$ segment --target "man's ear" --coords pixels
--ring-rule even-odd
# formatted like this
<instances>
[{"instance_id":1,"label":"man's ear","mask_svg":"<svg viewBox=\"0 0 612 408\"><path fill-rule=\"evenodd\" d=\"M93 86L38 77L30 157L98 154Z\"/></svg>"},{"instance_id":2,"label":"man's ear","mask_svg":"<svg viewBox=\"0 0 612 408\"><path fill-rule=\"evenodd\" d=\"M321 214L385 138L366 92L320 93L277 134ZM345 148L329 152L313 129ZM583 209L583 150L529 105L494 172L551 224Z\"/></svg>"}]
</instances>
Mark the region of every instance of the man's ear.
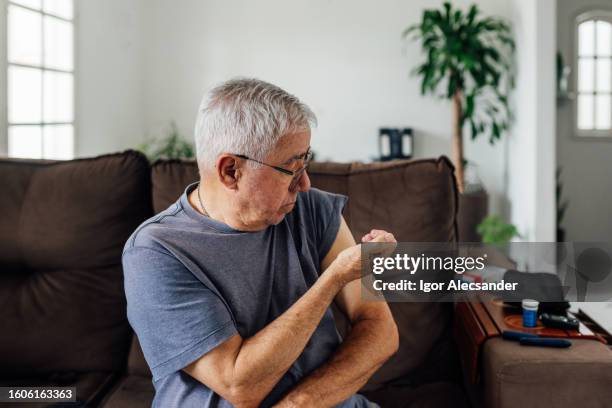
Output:
<instances>
[{"instance_id":1,"label":"man's ear","mask_svg":"<svg viewBox=\"0 0 612 408\"><path fill-rule=\"evenodd\" d=\"M236 190L238 187L237 183L241 175L240 164L236 157L228 154L223 154L217 158L216 164L217 176L218 180L228 189Z\"/></svg>"}]
</instances>

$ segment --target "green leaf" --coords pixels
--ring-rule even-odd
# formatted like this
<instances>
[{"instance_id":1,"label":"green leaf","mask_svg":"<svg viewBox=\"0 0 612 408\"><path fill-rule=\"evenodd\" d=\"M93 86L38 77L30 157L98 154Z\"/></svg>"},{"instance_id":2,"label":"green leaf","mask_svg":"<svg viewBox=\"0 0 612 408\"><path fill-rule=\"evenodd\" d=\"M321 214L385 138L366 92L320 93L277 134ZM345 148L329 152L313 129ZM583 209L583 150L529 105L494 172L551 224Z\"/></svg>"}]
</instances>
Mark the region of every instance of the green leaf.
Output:
<instances>
[{"instance_id":1,"label":"green leaf","mask_svg":"<svg viewBox=\"0 0 612 408\"><path fill-rule=\"evenodd\" d=\"M466 96L465 107L465 116L470 118L473 116L474 110L474 95L475 94L471 93Z\"/></svg>"},{"instance_id":2,"label":"green leaf","mask_svg":"<svg viewBox=\"0 0 612 408\"><path fill-rule=\"evenodd\" d=\"M467 25L470 26L471 26L479 12L477 5L473 4L472 4L468 12L467 21Z\"/></svg>"},{"instance_id":3,"label":"green leaf","mask_svg":"<svg viewBox=\"0 0 612 408\"><path fill-rule=\"evenodd\" d=\"M167 159L180 158L193 158L195 155L193 146L182 138L174 122L172 122L170 133L165 137L155 140L151 140L142 144L137 148L141 151L152 161L163 158Z\"/></svg>"},{"instance_id":4,"label":"green leaf","mask_svg":"<svg viewBox=\"0 0 612 408\"><path fill-rule=\"evenodd\" d=\"M478 135L478 129L474 121L470 119L471 137L472 140L476 139L476 138Z\"/></svg>"},{"instance_id":5,"label":"green leaf","mask_svg":"<svg viewBox=\"0 0 612 408\"><path fill-rule=\"evenodd\" d=\"M455 24L461 24L462 17L462 13L460 9L458 9L454 12L453 19Z\"/></svg>"},{"instance_id":6,"label":"green leaf","mask_svg":"<svg viewBox=\"0 0 612 408\"><path fill-rule=\"evenodd\" d=\"M512 224L505 223L499 216L491 215L485 218L477 227L477 232L482 238L482 242L486 244L494 244L498 245L508 243L513 237L521 237L516 227Z\"/></svg>"}]
</instances>

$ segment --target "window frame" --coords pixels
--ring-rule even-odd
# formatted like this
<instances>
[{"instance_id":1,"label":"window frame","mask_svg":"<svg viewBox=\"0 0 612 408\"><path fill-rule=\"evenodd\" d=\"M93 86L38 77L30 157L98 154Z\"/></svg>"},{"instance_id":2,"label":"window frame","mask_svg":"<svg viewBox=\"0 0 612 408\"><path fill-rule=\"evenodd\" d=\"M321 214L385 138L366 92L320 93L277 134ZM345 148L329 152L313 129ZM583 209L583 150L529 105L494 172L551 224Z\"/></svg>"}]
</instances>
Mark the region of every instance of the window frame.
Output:
<instances>
[{"instance_id":1,"label":"window frame","mask_svg":"<svg viewBox=\"0 0 612 408\"><path fill-rule=\"evenodd\" d=\"M579 63L579 25L584 22L591 20L603 20L612 24L612 9L595 9L582 12L575 16L574 21L573 33L572 66L572 85L575 89L573 100L572 118L573 120L573 131L574 139L581 140L592 140L612 142L612 125L610 129L580 129L578 126L578 102L580 93L578 86L579 77L578 73ZM611 107L610 116L612 122L612 109ZM612 98L612 92L610 94Z\"/></svg>"},{"instance_id":2,"label":"window frame","mask_svg":"<svg viewBox=\"0 0 612 408\"><path fill-rule=\"evenodd\" d=\"M72 158L77 157L78 141L78 85L79 81L78 72L78 20L78 0L72 0L73 13L71 20L44 11L41 3L41 10L37 10L24 5L14 3L10 0L1 0L0 28L4 36L4 40L0 42L0 57L3 61L0 65L0 93L6 96L1 100L0 119L0 155L9 158L15 158L9 155L9 127L14 126L40 126L42 133L45 125L71 125L73 129L72 142ZM43 116L40 123L9 123L8 112L8 71L10 66L32 68L40 70L43 76L46 71L53 72L68 73L72 75L73 85L72 89L73 115L71 122L45 122ZM44 60L41 60L41 66L31 65L33 64L11 63L8 59L8 12L9 6L18 7L41 14L43 21L45 16L50 16L71 23L73 32L72 39L72 72L43 66ZM46 158L43 154L42 160L61 160ZM42 90L41 97L44 102L44 90ZM44 45L40 44L43 48L41 52L44 57Z\"/></svg>"}]
</instances>

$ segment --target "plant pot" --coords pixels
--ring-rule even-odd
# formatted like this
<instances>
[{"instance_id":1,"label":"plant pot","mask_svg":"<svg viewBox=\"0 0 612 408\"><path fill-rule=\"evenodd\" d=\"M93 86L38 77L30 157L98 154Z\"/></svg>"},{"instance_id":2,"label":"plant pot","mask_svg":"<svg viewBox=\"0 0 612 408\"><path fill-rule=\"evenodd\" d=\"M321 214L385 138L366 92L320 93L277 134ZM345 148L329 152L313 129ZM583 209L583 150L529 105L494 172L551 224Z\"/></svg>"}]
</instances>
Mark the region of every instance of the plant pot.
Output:
<instances>
[{"instance_id":1,"label":"plant pot","mask_svg":"<svg viewBox=\"0 0 612 408\"><path fill-rule=\"evenodd\" d=\"M458 231L458 242L481 242L481 237L476 231L477 225L481 223L488 213L488 193L484 190L459 194L459 205L457 217Z\"/></svg>"},{"instance_id":2,"label":"plant pot","mask_svg":"<svg viewBox=\"0 0 612 408\"><path fill-rule=\"evenodd\" d=\"M556 241L559 242L565 242L565 229L563 228L557 228L556 235Z\"/></svg>"}]
</instances>

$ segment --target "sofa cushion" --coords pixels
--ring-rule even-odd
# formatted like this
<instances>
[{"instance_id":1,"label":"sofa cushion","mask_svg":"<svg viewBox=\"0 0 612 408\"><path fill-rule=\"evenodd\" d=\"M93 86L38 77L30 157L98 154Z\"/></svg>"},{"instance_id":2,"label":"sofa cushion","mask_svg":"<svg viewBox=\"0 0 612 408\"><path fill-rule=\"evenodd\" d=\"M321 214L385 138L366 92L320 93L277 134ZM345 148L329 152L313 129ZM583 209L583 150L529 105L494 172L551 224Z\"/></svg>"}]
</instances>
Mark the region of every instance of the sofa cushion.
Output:
<instances>
[{"instance_id":1,"label":"sofa cushion","mask_svg":"<svg viewBox=\"0 0 612 408\"><path fill-rule=\"evenodd\" d=\"M453 167L448 159L442 157L438 159L433 159L366 164L356 163L351 166L348 184L350 228L358 240L372 228L377 228L392 231L398 241L403 242L454 242L456 238L456 214L458 206Z\"/></svg>"},{"instance_id":2,"label":"sofa cushion","mask_svg":"<svg viewBox=\"0 0 612 408\"><path fill-rule=\"evenodd\" d=\"M155 391L152 382L151 377L146 377L138 375L128 375L120 380L114 389L109 393L105 399L100 405L101 408L150 408L154 397Z\"/></svg>"},{"instance_id":3,"label":"sofa cushion","mask_svg":"<svg viewBox=\"0 0 612 408\"><path fill-rule=\"evenodd\" d=\"M387 408L467 408L470 406L466 397L461 387L457 383L440 381L416 386L405 385L401 386L388 386L376 391L370 392L366 391L362 393L371 401L375 402L382 407Z\"/></svg>"},{"instance_id":4,"label":"sofa cushion","mask_svg":"<svg viewBox=\"0 0 612 408\"><path fill-rule=\"evenodd\" d=\"M2 194L0 194L0 209L3 215L2 222L0 225L0 264L6 270L13 268L17 268L21 262L21 253L18 240L16 238L15 234L19 229L20 218L14 215L21 213L21 208L26 191L32 176L38 169L44 166L47 162L36 160L10 160L2 159L0 162L0 186L2 186Z\"/></svg>"},{"instance_id":5,"label":"sofa cushion","mask_svg":"<svg viewBox=\"0 0 612 408\"><path fill-rule=\"evenodd\" d=\"M135 334L132 339L131 345L129 353L128 360L127 373L130 375L137 375L147 377L151 377L151 371L144 358L144 355L138 339Z\"/></svg>"},{"instance_id":6,"label":"sofa cushion","mask_svg":"<svg viewBox=\"0 0 612 408\"><path fill-rule=\"evenodd\" d=\"M129 152L63 162L0 160L0 183L7 194L0 195L0 210L5 221L0 226L0 331L0 360L4 369L13 375L70 371L115 370L124 367L130 338L130 330L126 317L121 258L123 245L133 230L145 219L151 216L150 170L146 158L138 152Z\"/></svg>"},{"instance_id":7,"label":"sofa cushion","mask_svg":"<svg viewBox=\"0 0 612 408\"><path fill-rule=\"evenodd\" d=\"M527 408L548 406L553 407L572 407L591 408L612 406L612 351L605 345L597 341L584 339L571 339L572 347L560 349L541 347L524 347L516 343L498 337L487 340L481 350L482 368L482 386L484 390L484 402L487 407L496 408L522 407Z\"/></svg>"},{"instance_id":8,"label":"sofa cushion","mask_svg":"<svg viewBox=\"0 0 612 408\"><path fill-rule=\"evenodd\" d=\"M199 179L197 164L194 160L183 160L174 159L170 160L159 160L153 163L151 172L152 182L152 195L154 212L158 213L165 209L176 201L184 191L187 186Z\"/></svg>"}]
</instances>

